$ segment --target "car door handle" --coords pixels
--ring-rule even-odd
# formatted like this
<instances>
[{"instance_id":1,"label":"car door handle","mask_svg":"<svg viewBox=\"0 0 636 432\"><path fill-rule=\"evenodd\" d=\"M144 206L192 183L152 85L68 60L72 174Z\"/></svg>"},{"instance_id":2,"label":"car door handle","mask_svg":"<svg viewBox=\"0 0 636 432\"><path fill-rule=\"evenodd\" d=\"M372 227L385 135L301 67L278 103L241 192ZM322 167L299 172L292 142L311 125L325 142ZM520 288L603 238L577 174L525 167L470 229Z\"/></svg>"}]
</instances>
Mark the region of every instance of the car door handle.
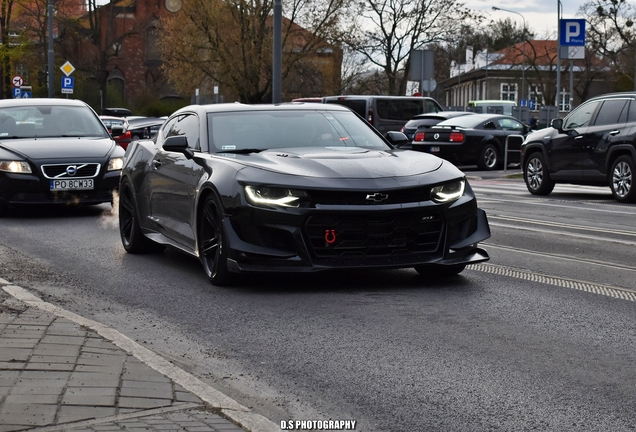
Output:
<instances>
[{"instance_id":1,"label":"car door handle","mask_svg":"<svg viewBox=\"0 0 636 432\"><path fill-rule=\"evenodd\" d=\"M615 130L611 132L610 131L609 135L612 136L618 135L620 132L619 130Z\"/></svg>"},{"instance_id":2,"label":"car door handle","mask_svg":"<svg viewBox=\"0 0 636 432\"><path fill-rule=\"evenodd\" d=\"M575 140L579 140L583 138L583 135L579 135L574 138Z\"/></svg>"}]
</instances>

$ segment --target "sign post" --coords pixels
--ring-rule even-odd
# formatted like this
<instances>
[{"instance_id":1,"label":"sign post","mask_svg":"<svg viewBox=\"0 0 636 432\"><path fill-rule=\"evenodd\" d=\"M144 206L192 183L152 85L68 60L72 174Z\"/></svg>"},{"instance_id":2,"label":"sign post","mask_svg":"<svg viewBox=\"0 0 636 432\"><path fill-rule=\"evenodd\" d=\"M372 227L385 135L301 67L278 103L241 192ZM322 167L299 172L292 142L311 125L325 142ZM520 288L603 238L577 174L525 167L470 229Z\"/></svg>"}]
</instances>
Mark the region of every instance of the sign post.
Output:
<instances>
[{"instance_id":1,"label":"sign post","mask_svg":"<svg viewBox=\"0 0 636 432\"><path fill-rule=\"evenodd\" d=\"M69 94L73 94L74 88L74 77L69 76L75 71L75 67L67 60L60 68L65 75L65 77L62 77L61 84L61 90L62 94L67 94L67 99Z\"/></svg>"}]
</instances>

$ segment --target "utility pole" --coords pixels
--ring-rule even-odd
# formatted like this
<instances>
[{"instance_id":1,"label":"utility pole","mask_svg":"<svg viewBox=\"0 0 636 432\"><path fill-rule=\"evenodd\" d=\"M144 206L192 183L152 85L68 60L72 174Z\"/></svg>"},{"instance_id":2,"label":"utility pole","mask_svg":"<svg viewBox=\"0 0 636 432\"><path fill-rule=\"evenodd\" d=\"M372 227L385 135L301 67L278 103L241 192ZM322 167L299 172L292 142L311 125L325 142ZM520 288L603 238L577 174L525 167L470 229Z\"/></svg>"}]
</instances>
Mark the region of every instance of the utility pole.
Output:
<instances>
[{"instance_id":1,"label":"utility pole","mask_svg":"<svg viewBox=\"0 0 636 432\"><path fill-rule=\"evenodd\" d=\"M274 0L273 35L273 58L272 81L272 103L276 104L281 103L282 85L282 0Z\"/></svg>"},{"instance_id":2,"label":"utility pole","mask_svg":"<svg viewBox=\"0 0 636 432\"><path fill-rule=\"evenodd\" d=\"M54 48L53 33L54 35L53 26L53 0L48 0L48 67L48 97L53 99L54 95Z\"/></svg>"}]
</instances>

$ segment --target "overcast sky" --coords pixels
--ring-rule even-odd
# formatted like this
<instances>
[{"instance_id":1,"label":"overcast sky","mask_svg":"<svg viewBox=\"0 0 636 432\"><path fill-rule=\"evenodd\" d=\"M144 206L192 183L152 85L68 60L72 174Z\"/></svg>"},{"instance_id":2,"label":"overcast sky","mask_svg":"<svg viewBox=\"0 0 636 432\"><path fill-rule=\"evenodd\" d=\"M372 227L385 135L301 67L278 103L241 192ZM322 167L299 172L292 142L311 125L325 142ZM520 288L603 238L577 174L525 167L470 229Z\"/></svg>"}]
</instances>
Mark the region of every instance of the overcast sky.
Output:
<instances>
[{"instance_id":1,"label":"overcast sky","mask_svg":"<svg viewBox=\"0 0 636 432\"><path fill-rule=\"evenodd\" d=\"M525 0L521 1L499 0L464 0L466 6L473 9L482 11L489 18L495 20L503 19L509 17L517 22L519 27L522 27L523 21L519 15L508 12L492 10L492 6L495 6L517 12L521 14L525 20L528 28L534 32L538 39L545 39L547 34L551 34L556 38L557 20L557 8L558 0ZM562 0L562 18L581 18L578 14L580 8L587 0Z\"/></svg>"}]
</instances>

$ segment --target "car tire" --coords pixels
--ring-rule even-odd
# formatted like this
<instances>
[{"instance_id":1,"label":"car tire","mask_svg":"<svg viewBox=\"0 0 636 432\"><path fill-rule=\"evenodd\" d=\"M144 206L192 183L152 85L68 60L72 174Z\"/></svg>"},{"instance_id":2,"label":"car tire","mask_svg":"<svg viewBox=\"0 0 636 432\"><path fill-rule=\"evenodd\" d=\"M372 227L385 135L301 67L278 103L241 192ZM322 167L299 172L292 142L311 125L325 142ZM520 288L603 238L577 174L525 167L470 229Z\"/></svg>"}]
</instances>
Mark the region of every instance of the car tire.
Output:
<instances>
[{"instance_id":1,"label":"car tire","mask_svg":"<svg viewBox=\"0 0 636 432\"><path fill-rule=\"evenodd\" d=\"M204 199L199 215L197 243L198 243L199 256L207 276L212 284L218 286L229 285L232 280L232 275L227 268L227 252L221 214L222 214L222 208L216 198L212 194Z\"/></svg>"},{"instance_id":2,"label":"car tire","mask_svg":"<svg viewBox=\"0 0 636 432\"><path fill-rule=\"evenodd\" d=\"M458 264L454 265L423 265L415 266L414 268L419 274L423 276L427 276L431 278L442 278L451 277L457 275L462 272L465 268L467 264Z\"/></svg>"},{"instance_id":3,"label":"car tire","mask_svg":"<svg viewBox=\"0 0 636 432\"><path fill-rule=\"evenodd\" d=\"M549 173L542 152L533 152L528 158L523 168L523 176L528 190L531 194L538 195L548 195L553 191L555 184Z\"/></svg>"},{"instance_id":4,"label":"car tire","mask_svg":"<svg viewBox=\"0 0 636 432\"><path fill-rule=\"evenodd\" d=\"M631 203L636 202L636 189L634 186L634 176L636 175L636 171L634 161L629 155L624 155L617 158L612 165L610 173L610 188L615 199L620 202L627 203Z\"/></svg>"},{"instance_id":5,"label":"car tire","mask_svg":"<svg viewBox=\"0 0 636 432\"><path fill-rule=\"evenodd\" d=\"M144 236L140 228L136 206L132 188L128 180L124 180L120 186L118 209L119 219L120 235L124 249L129 253L134 254L157 252L161 252L165 249L165 245L158 244Z\"/></svg>"},{"instance_id":6,"label":"car tire","mask_svg":"<svg viewBox=\"0 0 636 432\"><path fill-rule=\"evenodd\" d=\"M477 161L478 168L482 170L488 170L488 171L496 169L501 165L498 148L493 144L486 144L482 150L479 157Z\"/></svg>"}]
</instances>

